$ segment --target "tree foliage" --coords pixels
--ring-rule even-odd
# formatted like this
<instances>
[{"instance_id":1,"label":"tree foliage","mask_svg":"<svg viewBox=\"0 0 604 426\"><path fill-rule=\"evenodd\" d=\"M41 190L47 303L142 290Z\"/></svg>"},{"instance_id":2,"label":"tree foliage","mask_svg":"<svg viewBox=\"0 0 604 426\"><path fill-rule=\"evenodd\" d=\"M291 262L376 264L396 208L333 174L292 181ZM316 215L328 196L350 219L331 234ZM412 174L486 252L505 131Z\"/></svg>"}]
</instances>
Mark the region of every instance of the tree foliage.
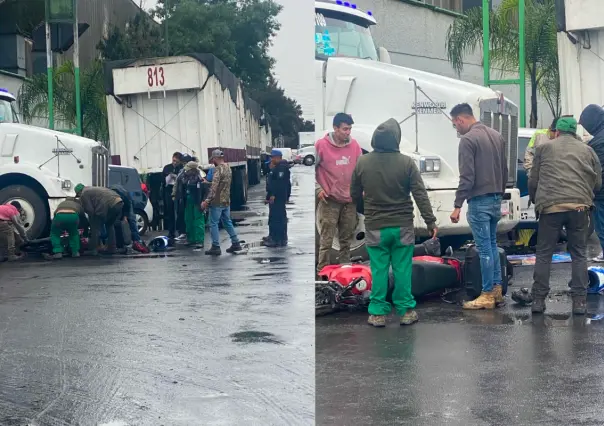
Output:
<instances>
[{"instance_id":1,"label":"tree foliage","mask_svg":"<svg viewBox=\"0 0 604 426\"><path fill-rule=\"evenodd\" d=\"M44 19L45 5L44 0L6 0L0 3L0 25L13 28L22 34L31 37L33 31Z\"/></svg>"},{"instance_id":2,"label":"tree foliage","mask_svg":"<svg viewBox=\"0 0 604 426\"><path fill-rule=\"evenodd\" d=\"M103 59L112 60L185 54L194 52L214 54L241 80L252 98L264 108L269 117L273 134L294 137L304 128L301 107L293 100L287 97L274 80L272 70L274 63L268 52L272 39L280 28L276 18L282 7L271 0L169 0L169 9L164 1L160 1L153 15L163 23L158 25L143 13L133 19L125 30L113 28L107 38L98 45Z\"/></svg>"},{"instance_id":3,"label":"tree foliage","mask_svg":"<svg viewBox=\"0 0 604 426\"><path fill-rule=\"evenodd\" d=\"M555 16L555 0L525 0L525 63L527 78L531 86L531 102L530 125L535 128L537 124L537 97L540 92L546 100L554 116L560 116L560 93ZM490 44L489 49L492 66L499 69L501 74L518 72L519 62L518 0L503 0L502 4L495 10L490 13ZM446 44L449 61L459 76L463 70L464 61L467 56L482 48L482 8L473 8L463 17L457 18L448 30Z\"/></svg>"},{"instance_id":4,"label":"tree foliage","mask_svg":"<svg viewBox=\"0 0 604 426\"><path fill-rule=\"evenodd\" d=\"M80 79L81 86L82 132L84 136L107 144L109 140L106 107L106 99L103 84L103 69L100 61L94 61L88 68L82 71ZM53 101L54 105L55 121L62 126L76 127L75 73L73 63L69 61L54 69L53 81L54 89ZM21 113L25 122L30 122L37 119L48 119L48 90L46 74L38 74L29 79L24 81L18 95Z\"/></svg>"}]
</instances>

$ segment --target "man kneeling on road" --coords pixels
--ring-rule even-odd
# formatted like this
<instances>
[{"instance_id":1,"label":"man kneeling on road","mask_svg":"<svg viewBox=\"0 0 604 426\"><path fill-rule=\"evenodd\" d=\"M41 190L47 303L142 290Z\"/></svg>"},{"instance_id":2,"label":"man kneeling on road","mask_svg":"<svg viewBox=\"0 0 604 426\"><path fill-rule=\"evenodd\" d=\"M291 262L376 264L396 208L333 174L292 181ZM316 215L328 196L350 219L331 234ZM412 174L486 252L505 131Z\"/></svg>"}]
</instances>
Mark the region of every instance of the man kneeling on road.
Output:
<instances>
[{"instance_id":1,"label":"man kneeling on road","mask_svg":"<svg viewBox=\"0 0 604 426\"><path fill-rule=\"evenodd\" d=\"M556 127L556 139L542 144L536 149L533 167L529 180L529 196L534 203L536 212L539 216L538 223L539 228L532 294L532 313L543 313L546 307L545 301L550 289L549 281L552 257L557 245L559 233L562 227L566 228L568 238L567 247L572 259L572 273L571 290L573 314L582 315L586 313L586 293L588 282L586 251L590 214L593 203L594 193L600 190L602 183L602 169L597 156L593 149L581 141L576 135L577 123L573 117L560 117Z\"/></svg>"},{"instance_id":2,"label":"man kneeling on road","mask_svg":"<svg viewBox=\"0 0 604 426\"><path fill-rule=\"evenodd\" d=\"M71 257L80 257L80 244L79 225L84 218L85 220L84 212L79 200L72 198L68 198L60 203L55 211L51 226L51 232L50 237L53 251L53 255L44 254L44 257L48 260L63 258L63 248L61 239L64 232L68 232L70 251L71 249Z\"/></svg>"},{"instance_id":3,"label":"man kneeling on road","mask_svg":"<svg viewBox=\"0 0 604 426\"><path fill-rule=\"evenodd\" d=\"M370 298L368 323L376 327L385 327L385 317L391 312L391 306L386 300L388 288L390 266L392 267L394 278L394 290L392 296L392 301L400 318L400 325L411 325L419 319L415 310L416 303L411 292L412 259L415 241L414 228L414 206L410 194L412 194L431 235L435 238L437 233L436 220L420 173L413 159L399 152L401 130L398 121L392 118L377 127L371 142L373 152L360 157L353 172L350 193L355 205L364 197L365 222L367 250L370 258L372 275L372 290Z\"/></svg>"},{"instance_id":4,"label":"man kneeling on road","mask_svg":"<svg viewBox=\"0 0 604 426\"><path fill-rule=\"evenodd\" d=\"M79 198L84 211L88 216L90 224L90 230L89 249L86 254L94 256L98 255L98 247L100 232L103 225L105 225L108 236L108 254L115 254L117 250L116 245L116 241L115 222L121 217L124 203L117 193L108 188L98 187L86 187L82 184L78 184L75 188L76 196Z\"/></svg>"},{"instance_id":5,"label":"man kneeling on road","mask_svg":"<svg viewBox=\"0 0 604 426\"><path fill-rule=\"evenodd\" d=\"M15 234L15 229L25 244L29 240L20 219L20 216L23 211L21 204L17 201L13 201L7 204L0 205L0 261L8 260L9 262L19 260L23 257L16 255L16 246L20 246L21 241L16 241Z\"/></svg>"}]
</instances>

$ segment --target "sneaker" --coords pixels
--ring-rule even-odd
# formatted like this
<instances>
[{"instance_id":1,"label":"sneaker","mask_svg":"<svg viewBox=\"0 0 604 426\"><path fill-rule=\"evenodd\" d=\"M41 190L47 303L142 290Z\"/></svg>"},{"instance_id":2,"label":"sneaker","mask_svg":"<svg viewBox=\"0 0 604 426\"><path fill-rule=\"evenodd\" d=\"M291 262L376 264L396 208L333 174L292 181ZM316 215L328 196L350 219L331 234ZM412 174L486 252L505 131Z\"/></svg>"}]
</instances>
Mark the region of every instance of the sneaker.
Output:
<instances>
[{"instance_id":1,"label":"sneaker","mask_svg":"<svg viewBox=\"0 0 604 426\"><path fill-rule=\"evenodd\" d=\"M204 251L206 255L219 256L222 254L220 246L211 245L213 246L208 250Z\"/></svg>"},{"instance_id":2,"label":"sneaker","mask_svg":"<svg viewBox=\"0 0 604 426\"><path fill-rule=\"evenodd\" d=\"M601 252L599 255L591 259L593 262L597 262L601 263L604 262L604 253Z\"/></svg>"},{"instance_id":3,"label":"sneaker","mask_svg":"<svg viewBox=\"0 0 604 426\"><path fill-rule=\"evenodd\" d=\"M368 319L368 324L369 324L375 327L385 327L386 323L384 315L370 315Z\"/></svg>"},{"instance_id":4,"label":"sneaker","mask_svg":"<svg viewBox=\"0 0 604 426\"><path fill-rule=\"evenodd\" d=\"M193 246L194 250L200 250L204 248L204 244L202 243L198 243Z\"/></svg>"},{"instance_id":5,"label":"sneaker","mask_svg":"<svg viewBox=\"0 0 604 426\"><path fill-rule=\"evenodd\" d=\"M400 321L400 325L411 325L415 323L419 320L418 315L416 311L411 309L406 312L405 315L401 316Z\"/></svg>"},{"instance_id":6,"label":"sneaker","mask_svg":"<svg viewBox=\"0 0 604 426\"><path fill-rule=\"evenodd\" d=\"M230 248L226 249L226 252L231 254L235 252L241 251L243 249L240 243L233 243Z\"/></svg>"},{"instance_id":7,"label":"sneaker","mask_svg":"<svg viewBox=\"0 0 604 426\"><path fill-rule=\"evenodd\" d=\"M180 241L185 240L187 236L185 235L187 234L183 234L179 235L179 236L175 238L175 240Z\"/></svg>"},{"instance_id":8,"label":"sneaker","mask_svg":"<svg viewBox=\"0 0 604 426\"><path fill-rule=\"evenodd\" d=\"M42 254L44 259L47 260L51 261L52 260L58 260L62 259L63 255L62 253L56 253L52 254L44 253Z\"/></svg>"}]
</instances>

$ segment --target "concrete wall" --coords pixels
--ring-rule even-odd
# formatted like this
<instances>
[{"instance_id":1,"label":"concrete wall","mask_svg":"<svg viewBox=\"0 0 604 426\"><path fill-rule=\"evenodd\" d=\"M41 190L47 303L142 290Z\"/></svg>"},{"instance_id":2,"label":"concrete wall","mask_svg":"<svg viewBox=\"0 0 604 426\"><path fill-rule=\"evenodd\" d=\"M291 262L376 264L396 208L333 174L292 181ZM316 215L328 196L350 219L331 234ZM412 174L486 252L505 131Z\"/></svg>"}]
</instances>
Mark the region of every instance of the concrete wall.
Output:
<instances>
[{"instance_id":1,"label":"concrete wall","mask_svg":"<svg viewBox=\"0 0 604 426\"><path fill-rule=\"evenodd\" d=\"M445 44L447 32L457 15L436 11L421 5L407 3L401 0L356 0L360 9L372 11L379 24L372 29L377 46L382 46L389 50L391 58L393 64L421 70L454 78L458 78L448 61ZM482 53L478 51L467 57L461 79L479 85L483 85ZM549 126L553 117L547 103L541 100L538 106L538 120L540 126ZM499 86L495 89L502 91L506 97L517 103L519 102L519 88L515 86ZM530 113L530 85L527 85L527 127ZM495 69L490 78L504 78ZM495 0L494 5L499 3Z\"/></svg>"}]
</instances>

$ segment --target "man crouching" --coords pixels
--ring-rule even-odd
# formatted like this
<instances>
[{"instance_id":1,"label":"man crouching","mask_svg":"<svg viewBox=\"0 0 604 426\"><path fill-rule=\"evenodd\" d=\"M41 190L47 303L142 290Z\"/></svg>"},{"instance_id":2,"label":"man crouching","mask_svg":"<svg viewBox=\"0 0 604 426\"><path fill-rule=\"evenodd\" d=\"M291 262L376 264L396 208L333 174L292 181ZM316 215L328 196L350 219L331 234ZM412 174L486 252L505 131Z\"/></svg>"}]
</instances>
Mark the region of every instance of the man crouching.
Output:
<instances>
[{"instance_id":1,"label":"man crouching","mask_svg":"<svg viewBox=\"0 0 604 426\"><path fill-rule=\"evenodd\" d=\"M398 121L392 118L378 126L372 137L371 145L374 151L359 158L352 177L351 190L352 199L356 204L363 198L364 204L367 251L370 257L372 276L372 290L370 298L368 323L376 327L385 327L385 316L391 312L391 305L386 300L388 288L390 266L392 267L394 278L394 289L391 300L400 318L400 325L409 325L417 322L418 316L414 309L416 305L411 289L412 259L415 241L414 228L414 207L411 194L416 203L432 237L437 237L436 220L421 175L413 159L399 152L401 130Z\"/></svg>"},{"instance_id":2,"label":"man crouching","mask_svg":"<svg viewBox=\"0 0 604 426\"><path fill-rule=\"evenodd\" d=\"M81 220L85 218L84 212L79 200L72 198L68 198L59 204L55 211L51 226L51 232L50 237L53 251L52 255L45 254L44 258L48 260L63 258L63 247L61 239L64 232L68 232L69 245L71 252L71 257L80 257L80 242L79 227Z\"/></svg>"}]
</instances>

